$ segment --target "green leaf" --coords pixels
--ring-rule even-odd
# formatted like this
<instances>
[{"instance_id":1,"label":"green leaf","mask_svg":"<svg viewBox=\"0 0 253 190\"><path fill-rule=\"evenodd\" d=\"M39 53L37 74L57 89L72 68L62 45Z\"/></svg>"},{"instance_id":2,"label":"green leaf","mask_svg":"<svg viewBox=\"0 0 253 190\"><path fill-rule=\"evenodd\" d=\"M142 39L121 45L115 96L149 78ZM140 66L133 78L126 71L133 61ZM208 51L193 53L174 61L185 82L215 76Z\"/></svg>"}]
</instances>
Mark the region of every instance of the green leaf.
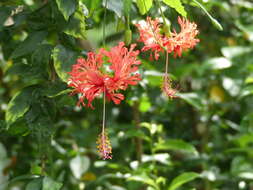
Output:
<instances>
[{"instance_id":1,"label":"green leaf","mask_svg":"<svg viewBox=\"0 0 253 190\"><path fill-rule=\"evenodd\" d=\"M212 17L202 4L197 1L198 0L193 0L193 1L195 4L196 5L204 11L207 16L208 16L212 23L218 30L222 31L223 29L222 25L214 18Z\"/></svg>"},{"instance_id":2,"label":"green leaf","mask_svg":"<svg viewBox=\"0 0 253 190\"><path fill-rule=\"evenodd\" d=\"M150 109L151 105L149 98L146 96L142 96L140 99L139 110L144 113L148 111Z\"/></svg>"},{"instance_id":3,"label":"green leaf","mask_svg":"<svg viewBox=\"0 0 253 190\"><path fill-rule=\"evenodd\" d=\"M204 109L204 106L201 98L198 94L194 93L178 93L177 95L188 103L194 107L198 110L200 110Z\"/></svg>"},{"instance_id":4,"label":"green leaf","mask_svg":"<svg viewBox=\"0 0 253 190\"><path fill-rule=\"evenodd\" d=\"M68 89L66 85L66 83L60 82L54 82L56 83L51 83L47 85L43 88L42 93L46 96L50 98L54 98L54 97L69 93L70 91L71 93L71 89Z\"/></svg>"},{"instance_id":5,"label":"green leaf","mask_svg":"<svg viewBox=\"0 0 253 190\"><path fill-rule=\"evenodd\" d=\"M0 132L5 130L6 128L6 122L4 120L0 120Z\"/></svg>"},{"instance_id":6,"label":"green leaf","mask_svg":"<svg viewBox=\"0 0 253 190\"><path fill-rule=\"evenodd\" d=\"M89 15L93 15L94 11L98 10L101 6L102 3L100 2L103 0L91 0L93 1L82 0L83 2L86 6L89 11Z\"/></svg>"},{"instance_id":7,"label":"green leaf","mask_svg":"<svg viewBox=\"0 0 253 190\"><path fill-rule=\"evenodd\" d=\"M252 96L253 94L253 85L249 85L251 86L247 86L241 90L239 98L243 98L247 96Z\"/></svg>"},{"instance_id":8,"label":"green leaf","mask_svg":"<svg viewBox=\"0 0 253 190\"><path fill-rule=\"evenodd\" d=\"M196 151L195 147L188 143L183 141L184 140L174 139L169 139L171 140L167 140L163 142L161 142L155 145L154 149L156 150L154 151L166 150L170 150L181 151L191 153L197 156L198 154L197 149Z\"/></svg>"},{"instance_id":9,"label":"green leaf","mask_svg":"<svg viewBox=\"0 0 253 190\"><path fill-rule=\"evenodd\" d=\"M61 79L66 83L69 77L69 76L67 73L71 71L71 69L72 65L76 63L77 55L76 53L68 49L61 45L58 45L54 48L53 53L54 65L56 72Z\"/></svg>"},{"instance_id":10,"label":"green leaf","mask_svg":"<svg viewBox=\"0 0 253 190\"><path fill-rule=\"evenodd\" d=\"M76 158L71 159L70 163L70 167L72 172L77 179L79 179L83 176L81 175L84 174L88 169L90 165L90 159L86 156L81 156L79 155L75 157Z\"/></svg>"},{"instance_id":11,"label":"green leaf","mask_svg":"<svg viewBox=\"0 0 253 190\"><path fill-rule=\"evenodd\" d=\"M56 0L57 5L59 9L63 15L66 20L68 20L70 15L71 15L75 12L76 6L76 0Z\"/></svg>"},{"instance_id":12,"label":"green leaf","mask_svg":"<svg viewBox=\"0 0 253 190\"><path fill-rule=\"evenodd\" d=\"M116 15L120 18L122 17L123 13L123 5L122 1L114 0L108 0L106 8L116 13ZM105 0L103 4L105 7Z\"/></svg>"},{"instance_id":13,"label":"green leaf","mask_svg":"<svg viewBox=\"0 0 253 190\"><path fill-rule=\"evenodd\" d=\"M148 176L145 174L141 175L131 176L126 180L133 181L137 181L141 182L145 184L147 184L153 187L157 190L158 190L160 189L153 179Z\"/></svg>"},{"instance_id":14,"label":"green leaf","mask_svg":"<svg viewBox=\"0 0 253 190\"><path fill-rule=\"evenodd\" d=\"M145 14L147 13L152 6L153 2L153 0L137 0L136 2L139 9L140 14L144 15Z\"/></svg>"},{"instance_id":15,"label":"green leaf","mask_svg":"<svg viewBox=\"0 0 253 190\"><path fill-rule=\"evenodd\" d=\"M11 56L13 59L30 53L34 51L40 43L44 40L47 35L47 32L45 31L37 31L32 33L22 42L20 44L12 53Z\"/></svg>"},{"instance_id":16,"label":"green leaf","mask_svg":"<svg viewBox=\"0 0 253 190\"><path fill-rule=\"evenodd\" d=\"M43 182L43 186L42 190L60 190L62 186L62 183L57 182L55 181L49 177L44 177Z\"/></svg>"},{"instance_id":17,"label":"green leaf","mask_svg":"<svg viewBox=\"0 0 253 190\"><path fill-rule=\"evenodd\" d=\"M180 14L184 17L188 16L187 15L186 11L185 10L183 5L182 4L181 0L163 0L164 3L173 8Z\"/></svg>"},{"instance_id":18,"label":"green leaf","mask_svg":"<svg viewBox=\"0 0 253 190\"><path fill-rule=\"evenodd\" d=\"M85 39L85 16L80 7L77 11L75 11L74 15L73 15L70 17L68 22L64 30L64 34L65 33L72 36L76 38L80 38Z\"/></svg>"},{"instance_id":19,"label":"green leaf","mask_svg":"<svg viewBox=\"0 0 253 190\"><path fill-rule=\"evenodd\" d=\"M252 127L253 127L253 112L248 113L250 114L245 115L242 119L241 123L240 124L241 128L247 128L245 129Z\"/></svg>"},{"instance_id":20,"label":"green leaf","mask_svg":"<svg viewBox=\"0 0 253 190\"><path fill-rule=\"evenodd\" d=\"M203 69L207 69L207 68L215 70L219 70L228 68L232 66L232 62L228 59L224 57L212 57L214 58L207 59L204 63L202 67Z\"/></svg>"},{"instance_id":21,"label":"green leaf","mask_svg":"<svg viewBox=\"0 0 253 190\"><path fill-rule=\"evenodd\" d=\"M7 108L5 118L8 126L15 122L16 121L24 115L29 109L31 103L31 99L33 91L34 91L34 87L27 87L16 93L9 103Z\"/></svg>"},{"instance_id":22,"label":"green leaf","mask_svg":"<svg viewBox=\"0 0 253 190\"><path fill-rule=\"evenodd\" d=\"M0 7L0 32L2 29L4 24L7 19L11 14L12 9L9 7Z\"/></svg>"},{"instance_id":23,"label":"green leaf","mask_svg":"<svg viewBox=\"0 0 253 190\"><path fill-rule=\"evenodd\" d=\"M125 16L128 16L126 15L130 14L131 10L132 0L124 0L124 2L123 7Z\"/></svg>"},{"instance_id":24,"label":"green leaf","mask_svg":"<svg viewBox=\"0 0 253 190\"><path fill-rule=\"evenodd\" d=\"M221 51L223 55L224 56L228 58L231 58L244 55L245 54L252 52L253 50L251 47L245 46L230 46L226 47L223 47L222 46Z\"/></svg>"},{"instance_id":25,"label":"green leaf","mask_svg":"<svg viewBox=\"0 0 253 190\"><path fill-rule=\"evenodd\" d=\"M200 175L194 172L188 172L184 173L180 175L175 178L174 178L169 187L168 190L174 190L186 183L195 179L196 178L200 177Z\"/></svg>"},{"instance_id":26,"label":"green leaf","mask_svg":"<svg viewBox=\"0 0 253 190\"><path fill-rule=\"evenodd\" d=\"M39 179L35 179L28 183L25 190L40 190L42 186L42 180L40 177Z\"/></svg>"}]
</instances>

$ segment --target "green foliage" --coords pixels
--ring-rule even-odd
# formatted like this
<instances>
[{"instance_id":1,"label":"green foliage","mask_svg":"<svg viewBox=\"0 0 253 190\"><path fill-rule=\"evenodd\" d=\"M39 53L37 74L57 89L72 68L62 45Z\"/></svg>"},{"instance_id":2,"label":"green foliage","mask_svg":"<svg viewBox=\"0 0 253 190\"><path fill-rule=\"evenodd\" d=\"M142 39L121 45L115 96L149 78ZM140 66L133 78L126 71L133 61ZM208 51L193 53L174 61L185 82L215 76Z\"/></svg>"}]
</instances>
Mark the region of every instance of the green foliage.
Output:
<instances>
[{"instance_id":1,"label":"green foliage","mask_svg":"<svg viewBox=\"0 0 253 190\"><path fill-rule=\"evenodd\" d=\"M8 107L6 113L6 118L5 118L8 125L10 125L17 121L20 117L24 116L25 113L29 110L31 102L32 94L34 90L34 88L33 87L29 87L22 90L22 91L13 96L12 100L9 102Z\"/></svg>"},{"instance_id":2,"label":"green foliage","mask_svg":"<svg viewBox=\"0 0 253 190\"><path fill-rule=\"evenodd\" d=\"M76 0L1 0L0 5L0 190L74 190L78 189L99 190L139 190L143 189L152 190L224 190L253 189L252 145L253 141L253 60L252 56L253 28L252 4L250 0L193 1L183 0L123 0ZM98 155L96 141L102 122L102 101L99 96L94 102L95 110L76 106L78 95L72 95L67 83L72 66L78 57L86 57L88 51L97 51L103 44L103 24L105 28L105 49L109 49L120 41L137 44L136 49L141 50L144 44L138 42L139 36L135 23L148 16L162 20L162 16L159 7L168 23L179 32L177 17L184 16L198 25L200 43L195 48L183 53L181 58L169 57L169 76L175 82L171 85L178 89L177 98L170 100L161 93L161 82L164 75L165 57L162 52L158 61L150 59L150 52L140 52L138 58L142 63L138 72L142 75L142 81L124 92L125 100L119 105L115 105L111 102L106 104L106 121L108 135L111 140L113 160L101 160Z\"/></svg>"},{"instance_id":3,"label":"green foliage","mask_svg":"<svg viewBox=\"0 0 253 190\"><path fill-rule=\"evenodd\" d=\"M187 14L182 4L181 0L163 0L164 3L173 8L180 14L185 17L187 16Z\"/></svg>"},{"instance_id":4,"label":"green foliage","mask_svg":"<svg viewBox=\"0 0 253 190\"><path fill-rule=\"evenodd\" d=\"M76 63L77 54L74 52L68 49L61 45L57 45L54 49L52 55L54 60L54 64L56 72L61 79L66 82L68 82L67 81L69 77L68 72L72 71L71 70L71 66Z\"/></svg>"},{"instance_id":5,"label":"green foliage","mask_svg":"<svg viewBox=\"0 0 253 190\"><path fill-rule=\"evenodd\" d=\"M141 14L143 15L147 13L152 6L153 2L153 0L136 0L136 3L139 9L140 13Z\"/></svg>"},{"instance_id":6,"label":"green foliage","mask_svg":"<svg viewBox=\"0 0 253 190\"><path fill-rule=\"evenodd\" d=\"M65 19L68 20L71 15L75 12L76 6L76 0L65 1L63 0L56 0L57 5L59 9L62 13Z\"/></svg>"},{"instance_id":7,"label":"green foliage","mask_svg":"<svg viewBox=\"0 0 253 190\"><path fill-rule=\"evenodd\" d=\"M223 28L221 24L215 19L210 15L203 5L198 2L197 0L193 0L193 1L196 5L202 9L209 18L214 26L219 30L223 30Z\"/></svg>"},{"instance_id":8,"label":"green foliage","mask_svg":"<svg viewBox=\"0 0 253 190\"><path fill-rule=\"evenodd\" d=\"M193 180L198 177L199 177L199 174L192 172L187 172L189 173L184 173L178 176L174 179L172 181L168 189L169 190L173 190L177 189L185 183L186 183Z\"/></svg>"}]
</instances>

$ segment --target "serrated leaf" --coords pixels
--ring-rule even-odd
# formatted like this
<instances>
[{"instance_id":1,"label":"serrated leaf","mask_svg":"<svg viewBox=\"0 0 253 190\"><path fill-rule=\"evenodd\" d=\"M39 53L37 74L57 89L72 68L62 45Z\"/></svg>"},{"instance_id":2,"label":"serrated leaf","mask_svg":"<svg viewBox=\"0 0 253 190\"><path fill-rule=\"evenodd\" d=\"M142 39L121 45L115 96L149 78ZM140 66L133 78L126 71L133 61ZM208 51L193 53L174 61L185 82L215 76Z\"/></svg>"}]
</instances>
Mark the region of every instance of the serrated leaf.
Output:
<instances>
[{"instance_id":1,"label":"serrated leaf","mask_svg":"<svg viewBox=\"0 0 253 190\"><path fill-rule=\"evenodd\" d=\"M77 11L75 11L74 15L73 15L70 17L64 30L64 34L65 33L72 36L76 38L80 38L85 39L85 16L80 7Z\"/></svg>"},{"instance_id":2,"label":"serrated leaf","mask_svg":"<svg viewBox=\"0 0 253 190\"><path fill-rule=\"evenodd\" d=\"M52 179L49 177L44 177L43 181L43 185L42 190L60 190L62 186L62 183L57 182Z\"/></svg>"},{"instance_id":3,"label":"serrated leaf","mask_svg":"<svg viewBox=\"0 0 253 190\"><path fill-rule=\"evenodd\" d=\"M185 10L183 5L182 4L181 0L163 0L164 3L173 8L180 14L184 17L188 16L187 15L187 12Z\"/></svg>"},{"instance_id":4,"label":"serrated leaf","mask_svg":"<svg viewBox=\"0 0 253 190\"><path fill-rule=\"evenodd\" d=\"M156 150L154 151L166 150L170 150L181 151L191 153L195 155L198 155L198 153L195 147L188 143L183 141L184 140L174 139L169 139L171 140L167 140L163 142L156 144L154 148Z\"/></svg>"},{"instance_id":5,"label":"serrated leaf","mask_svg":"<svg viewBox=\"0 0 253 190\"><path fill-rule=\"evenodd\" d=\"M214 18L212 17L202 4L197 1L198 0L193 0L193 1L195 4L196 5L204 11L207 16L208 16L212 23L218 30L222 31L223 29L222 25Z\"/></svg>"},{"instance_id":6,"label":"serrated leaf","mask_svg":"<svg viewBox=\"0 0 253 190\"><path fill-rule=\"evenodd\" d=\"M86 156L81 156L79 155L75 157L76 158L71 159L70 163L70 167L73 174L77 179L79 179L83 176L81 175L84 174L88 169L90 165L90 161L88 157Z\"/></svg>"},{"instance_id":7,"label":"serrated leaf","mask_svg":"<svg viewBox=\"0 0 253 190\"><path fill-rule=\"evenodd\" d=\"M12 59L17 58L24 55L28 54L35 50L38 46L45 38L47 36L47 32L45 31L38 31L30 34L29 35L23 42L21 42L19 46L12 52L11 57Z\"/></svg>"},{"instance_id":8,"label":"serrated leaf","mask_svg":"<svg viewBox=\"0 0 253 190\"><path fill-rule=\"evenodd\" d=\"M136 3L139 10L140 14L144 15L145 14L149 11L152 6L153 2L153 0L136 0Z\"/></svg>"},{"instance_id":9,"label":"serrated leaf","mask_svg":"<svg viewBox=\"0 0 253 190\"><path fill-rule=\"evenodd\" d=\"M168 190L174 190L186 183L195 179L196 178L200 177L200 175L194 172L188 172L184 173L180 175L175 178L174 178L169 187Z\"/></svg>"},{"instance_id":10,"label":"serrated leaf","mask_svg":"<svg viewBox=\"0 0 253 190\"><path fill-rule=\"evenodd\" d=\"M66 83L69 77L68 72L70 72L72 67L72 65L76 63L77 55L76 53L68 49L61 45L57 45L54 49L53 51L53 55L54 65L56 72L61 79Z\"/></svg>"},{"instance_id":11,"label":"serrated leaf","mask_svg":"<svg viewBox=\"0 0 253 190\"><path fill-rule=\"evenodd\" d=\"M9 103L7 108L5 118L8 126L15 122L16 121L24 115L29 109L31 102L32 93L34 89L33 87L27 87L15 94L14 96Z\"/></svg>"},{"instance_id":12,"label":"serrated leaf","mask_svg":"<svg viewBox=\"0 0 253 190\"><path fill-rule=\"evenodd\" d=\"M63 15L66 21L67 20L69 19L69 15L70 16L75 12L76 6L76 0L56 0L57 5L59 9Z\"/></svg>"}]
</instances>

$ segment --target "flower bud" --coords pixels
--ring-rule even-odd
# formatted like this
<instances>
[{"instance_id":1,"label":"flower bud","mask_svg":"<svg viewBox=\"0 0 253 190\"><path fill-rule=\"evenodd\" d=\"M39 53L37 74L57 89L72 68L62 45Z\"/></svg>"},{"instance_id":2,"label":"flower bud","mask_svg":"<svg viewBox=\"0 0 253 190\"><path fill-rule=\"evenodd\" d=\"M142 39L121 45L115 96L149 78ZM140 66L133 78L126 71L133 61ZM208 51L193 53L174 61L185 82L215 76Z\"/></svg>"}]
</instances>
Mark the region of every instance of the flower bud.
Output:
<instances>
[{"instance_id":1,"label":"flower bud","mask_svg":"<svg viewBox=\"0 0 253 190\"><path fill-rule=\"evenodd\" d=\"M127 46L131 44L132 38L132 31L129 29L128 28L125 32L124 40L126 45L127 45Z\"/></svg>"}]
</instances>

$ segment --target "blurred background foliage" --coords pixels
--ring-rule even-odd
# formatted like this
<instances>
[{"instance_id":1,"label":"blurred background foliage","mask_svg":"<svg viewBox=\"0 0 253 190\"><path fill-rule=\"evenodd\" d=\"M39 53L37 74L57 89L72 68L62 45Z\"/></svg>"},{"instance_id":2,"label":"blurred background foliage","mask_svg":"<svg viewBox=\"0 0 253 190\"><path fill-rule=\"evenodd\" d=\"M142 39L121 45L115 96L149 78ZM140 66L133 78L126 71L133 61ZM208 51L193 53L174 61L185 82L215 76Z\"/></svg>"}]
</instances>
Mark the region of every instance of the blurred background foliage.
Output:
<instances>
[{"instance_id":1,"label":"blurred background foliage","mask_svg":"<svg viewBox=\"0 0 253 190\"><path fill-rule=\"evenodd\" d=\"M180 92L177 99L169 100L160 92L161 79L165 60L163 55L159 61L149 61L149 53L141 53L142 66L140 71L143 79L140 84L125 92L126 98L119 106L107 103L107 126L113 149L113 159L108 161L99 160L96 148L96 139L101 127L102 111L102 99L97 99L94 104L95 110L76 107L77 96L70 96L66 83L68 77L67 73L78 56L83 55L102 46L102 31L104 23L106 34L106 46L111 47L121 41L129 42L132 32L132 42L136 43L139 36L133 24L149 15L154 18L161 18L157 0L111 0L105 1L97 0L1 0L0 5L0 190L74 190L78 189L99 190L173 190L177 189L188 190L222 190L253 189L253 46L253 3L249 0L163 0L161 8L169 22L177 28L176 20L178 15L186 15L192 21L197 23L200 33L200 42L195 49L186 53L179 59L170 58L170 74L179 86ZM143 44L137 43L140 50Z\"/></svg>"}]
</instances>

